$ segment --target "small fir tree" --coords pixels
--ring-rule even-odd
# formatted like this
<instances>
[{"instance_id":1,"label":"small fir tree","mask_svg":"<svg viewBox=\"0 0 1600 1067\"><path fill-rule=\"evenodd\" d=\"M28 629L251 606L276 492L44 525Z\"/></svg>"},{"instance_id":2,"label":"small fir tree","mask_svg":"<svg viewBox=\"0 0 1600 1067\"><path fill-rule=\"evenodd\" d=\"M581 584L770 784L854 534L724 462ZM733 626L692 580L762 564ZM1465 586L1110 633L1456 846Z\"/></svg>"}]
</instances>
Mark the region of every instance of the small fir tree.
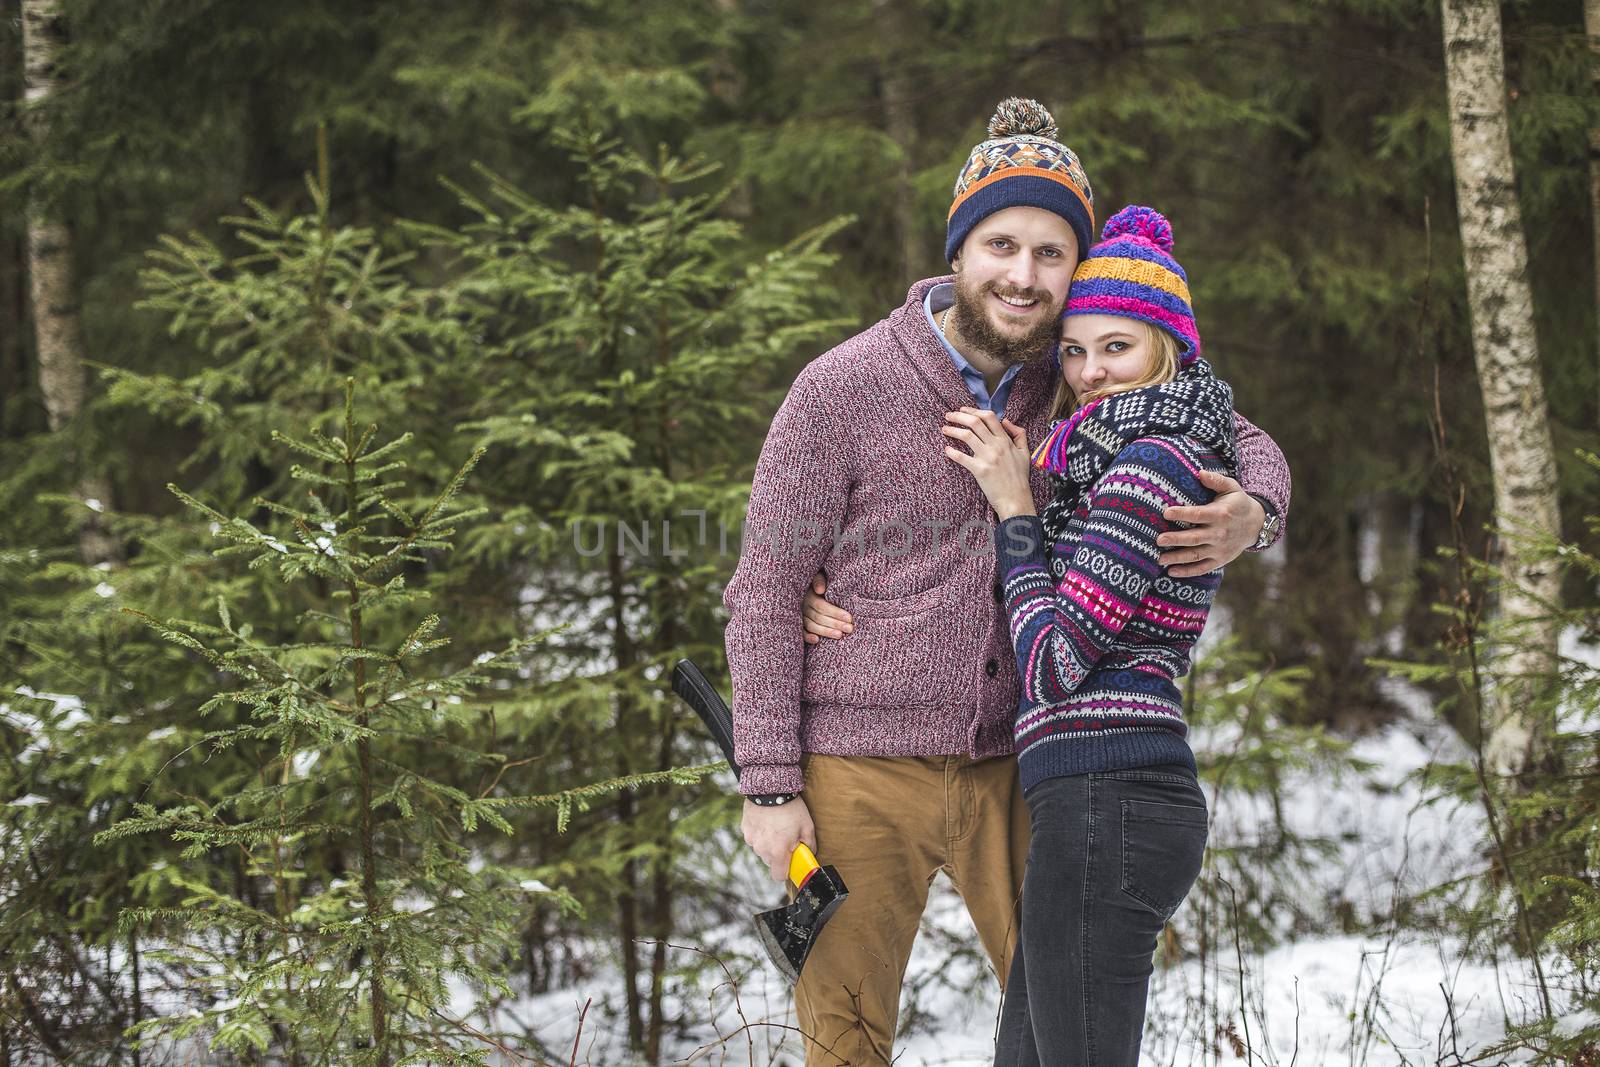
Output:
<instances>
[{"instance_id":1,"label":"small fir tree","mask_svg":"<svg viewBox=\"0 0 1600 1067\"><path fill-rule=\"evenodd\" d=\"M347 385L342 434L275 437L310 463L292 465L292 477L305 488L303 504L265 502L262 521L227 515L173 488L230 546L217 550L273 577L301 606L298 629L279 638L257 632L239 606L219 597L216 622L145 619L163 638L204 660L224 685L198 710L221 723L199 739L209 750L251 752L260 776L225 796L173 806L138 805L134 815L99 836L103 842L157 832L184 846L180 860L237 851L253 893L176 873L172 880L189 895L178 908L129 910L124 921L188 931L182 942L159 956L183 968L214 998L204 1011L148 1021L140 1030L182 1038L206 1033L211 1047L240 1054L273 1050L298 1063L482 1063L494 1048L480 1028L453 1013L452 988L464 984L481 998L507 988L503 965L530 894L549 894L547 869L489 863L470 841L480 823L510 834L509 810L551 804L565 814L602 790L696 780L698 771L671 771L548 796L511 797L503 787L512 759L477 746L496 694L517 680L493 680L515 667L523 645L479 656L467 667L438 669L431 655L446 646L438 616L419 610L427 594L408 585L407 573L450 548L458 524L480 513L457 502L476 454L422 508L404 508L395 499L409 435L379 444L374 426L357 424L353 382ZM474 790L428 775L418 754L442 751L480 783ZM331 847L345 851L349 877L327 877L308 860Z\"/></svg>"}]
</instances>

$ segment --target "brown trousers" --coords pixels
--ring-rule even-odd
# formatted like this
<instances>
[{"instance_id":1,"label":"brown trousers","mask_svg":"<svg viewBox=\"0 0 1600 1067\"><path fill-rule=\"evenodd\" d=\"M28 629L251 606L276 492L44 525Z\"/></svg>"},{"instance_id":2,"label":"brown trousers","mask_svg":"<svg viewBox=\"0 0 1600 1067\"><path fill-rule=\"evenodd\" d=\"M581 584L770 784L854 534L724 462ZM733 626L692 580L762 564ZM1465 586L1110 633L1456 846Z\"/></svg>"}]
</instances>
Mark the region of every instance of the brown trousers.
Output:
<instances>
[{"instance_id":1,"label":"brown trousers","mask_svg":"<svg viewBox=\"0 0 1600 1067\"><path fill-rule=\"evenodd\" d=\"M807 1067L858 1067L891 1063L902 981L934 876L945 871L962 897L996 973L1004 984L1016 943L1018 906L1029 842L1029 815L1020 793L1015 759L1000 758L976 762L965 756L878 758L806 755L804 798L816 827L819 861L837 867L850 895L818 937L796 988L797 1021L806 1038Z\"/></svg>"}]
</instances>

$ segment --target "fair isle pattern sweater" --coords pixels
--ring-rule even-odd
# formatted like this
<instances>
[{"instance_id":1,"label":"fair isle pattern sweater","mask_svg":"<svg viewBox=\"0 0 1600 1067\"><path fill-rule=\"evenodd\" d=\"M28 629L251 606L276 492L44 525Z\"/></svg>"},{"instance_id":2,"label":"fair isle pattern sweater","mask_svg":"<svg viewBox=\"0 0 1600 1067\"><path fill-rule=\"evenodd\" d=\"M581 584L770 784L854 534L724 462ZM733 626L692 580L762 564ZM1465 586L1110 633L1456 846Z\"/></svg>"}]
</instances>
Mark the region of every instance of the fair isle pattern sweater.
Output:
<instances>
[{"instance_id":1,"label":"fair isle pattern sweater","mask_svg":"<svg viewBox=\"0 0 1600 1067\"><path fill-rule=\"evenodd\" d=\"M729 614L725 646L734 693L732 709L741 791L750 795L802 789L802 753L874 756L968 755L984 758L1010 754L1019 686L992 550L993 514L972 476L942 454L944 414L974 402L923 310L925 296L947 277L918 281L892 315L819 357L803 369L773 421L755 471L740 562L723 598ZM1287 516L1290 478L1281 452L1266 434L1239 419L1240 481ZM1026 365L1015 380L1006 415L1026 428L1030 440L1043 440L1055 384L1049 358ZM819 568L829 576L828 598L854 615L855 631L843 639L804 644L801 614L803 596ZM1039 472L1032 481L1037 506L1050 500L1049 481Z\"/></svg>"},{"instance_id":2,"label":"fair isle pattern sweater","mask_svg":"<svg viewBox=\"0 0 1600 1067\"><path fill-rule=\"evenodd\" d=\"M1190 651L1203 629L1223 571L1186 579L1171 578L1158 567L1156 537L1170 525L1161 517L1165 507L1207 503L1213 495L1198 479L1200 469L1228 472L1232 443L1226 430L1231 391L1205 373L1193 412L1176 420L1125 419L1121 446L1108 451L1086 486L1062 477L1055 480L1058 492L1041 516L1018 516L997 528L996 542L1022 693L1014 730L1023 789L1049 777L1163 764L1194 764L1175 680L1188 670ZM1149 389L1107 398L1106 408L1138 409ZM1103 434L1111 420L1097 420Z\"/></svg>"}]
</instances>

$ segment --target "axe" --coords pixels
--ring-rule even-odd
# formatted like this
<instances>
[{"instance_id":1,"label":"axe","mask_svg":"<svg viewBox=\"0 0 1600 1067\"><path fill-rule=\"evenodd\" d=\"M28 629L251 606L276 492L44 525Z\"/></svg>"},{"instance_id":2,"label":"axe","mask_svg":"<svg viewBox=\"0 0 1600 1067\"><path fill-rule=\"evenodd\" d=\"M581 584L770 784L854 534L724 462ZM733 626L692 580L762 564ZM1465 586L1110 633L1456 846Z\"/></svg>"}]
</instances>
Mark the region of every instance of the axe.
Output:
<instances>
[{"instance_id":1,"label":"axe","mask_svg":"<svg viewBox=\"0 0 1600 1067\"><path fill-rule=\"evenodd\" d=\"M773 964L791 984L798 981L799 974L821 929L848 896L848 890L834 867L820 865L810 849L803 842L797 845L790 858L788 881L794 892L788 905L758 914L754 917L759 938ZM706 725L725 756L737 779L739 768L734 756L732 718L726 703L693 662L683 658L673 667L672 690L695 710Z\"/></svg>"}]
</instances>

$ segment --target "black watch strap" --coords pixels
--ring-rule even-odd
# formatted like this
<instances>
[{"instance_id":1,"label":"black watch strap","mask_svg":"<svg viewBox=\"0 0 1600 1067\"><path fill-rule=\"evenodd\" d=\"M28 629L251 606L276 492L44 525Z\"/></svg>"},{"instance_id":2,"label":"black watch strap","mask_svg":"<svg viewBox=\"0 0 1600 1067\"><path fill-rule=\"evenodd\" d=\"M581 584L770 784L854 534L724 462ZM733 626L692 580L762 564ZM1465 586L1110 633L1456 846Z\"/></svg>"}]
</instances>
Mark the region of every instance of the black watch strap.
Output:
<instances>
[{"instance_id":1,"label":"black watch strap","mask_svg":"<svg viewBox=\"0 0 1600 1067\"><path fill-rule=\"evenodd\" d=\"M1260 494L1246 490L1247 495L1249 495L1261 505L1268 520L1278 518L1278 511L1273 502Z\"/></svg>"},{"instance_id":2,"label":"black watch strap","mask_svg":"<svg viewBox=\"0 0 1600 1067\"><path fill-rule=\"evenodd\" d=\"M1245 491L1262 506L1265 516L1262 527L1255 542L1249 548L1254 551L1261 551L1271 546L1276 539L1282 523L1280 514L1273 503L1259 494Z\"/></svg>"}]
</instances>

